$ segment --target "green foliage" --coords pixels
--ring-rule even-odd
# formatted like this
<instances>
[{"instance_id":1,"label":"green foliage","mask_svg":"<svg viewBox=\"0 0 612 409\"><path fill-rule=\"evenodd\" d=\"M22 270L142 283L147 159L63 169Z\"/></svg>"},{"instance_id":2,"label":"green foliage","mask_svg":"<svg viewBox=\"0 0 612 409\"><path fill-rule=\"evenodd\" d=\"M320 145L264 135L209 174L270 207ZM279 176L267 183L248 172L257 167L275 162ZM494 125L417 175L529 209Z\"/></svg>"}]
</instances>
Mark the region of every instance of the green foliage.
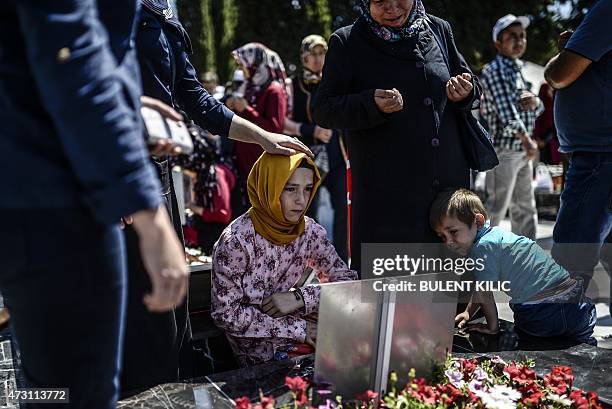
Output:
<instances>
[{"instance_id":1,"label":"green foliage","mask_svg":"<svg viewBox=\"0 0 612 409\"><path fill-rule=\"evenodd\" d=\"M222 81L229 80L234 67L230 54L231 50L251 41L261 42L279 53L287 68L300 65L299 50L301 39L307 35L316 33L328 37L334 30L352 23L358 15L355 6L359 0L178 0L179 16L191 36L194 47L193 62L199 72L209 69L216 69ZM532 23L528 30L528 46L524 59L543 64L556 53L556 42L559 33L568 28L576 28L593 2L592 0L497 0L493 1L471 0L456 1L448 0L424 0L428 12L449 21L452 25L457 46L473 69L479 71L485 63L493 58L496 52L491 36L492 27L498 18L508 13L531 16ZM571 4L570 12L566 17L558 14L560 4Z\"/></svg>"}]
</instances>

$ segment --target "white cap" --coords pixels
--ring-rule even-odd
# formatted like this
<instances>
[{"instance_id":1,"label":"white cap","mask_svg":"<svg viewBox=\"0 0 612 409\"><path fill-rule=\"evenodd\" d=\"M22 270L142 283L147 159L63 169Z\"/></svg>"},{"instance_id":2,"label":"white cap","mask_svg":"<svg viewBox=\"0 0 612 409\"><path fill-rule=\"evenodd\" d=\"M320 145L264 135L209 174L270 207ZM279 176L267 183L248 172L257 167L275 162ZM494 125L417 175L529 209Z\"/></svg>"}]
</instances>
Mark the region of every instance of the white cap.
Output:
<instances>
[{"instance_id":1,"label":"white cap","mask_svg":"<svg viewBox=\"0 0 612 409\"><path fill-rule=\"evenodd\" d=\"M492 31L492 37L494 42L496 42L500 33L505 29L511 25L518 22L522 25L522 27L526 29L530 24L530 19L526 16L516 16L512 14L508 14L498 19Z\"/></svg>"}]
</instances>

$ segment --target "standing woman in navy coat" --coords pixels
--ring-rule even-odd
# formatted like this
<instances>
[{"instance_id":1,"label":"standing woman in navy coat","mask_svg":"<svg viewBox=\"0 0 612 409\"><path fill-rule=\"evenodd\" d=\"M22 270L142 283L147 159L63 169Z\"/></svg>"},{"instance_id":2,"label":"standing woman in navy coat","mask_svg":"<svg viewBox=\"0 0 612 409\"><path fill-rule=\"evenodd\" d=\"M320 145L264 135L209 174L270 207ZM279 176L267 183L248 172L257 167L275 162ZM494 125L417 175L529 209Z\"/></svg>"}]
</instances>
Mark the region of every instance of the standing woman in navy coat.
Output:
<instances>
[{"instance_id":1,"label":"standing woman in navy coat","mask_svg":"<svg viewBox=\"0 0 612 409\"><path fill-rule=\"evenodd\" d=\"M450 26L446 21L426 13L421 0L361 0L361 15L354 24L338 30L331 36L322 78L314 105L314 119L320 126L346 130L348 152L352 170L351 267L360 271L361 257L361 243L427 243L440 241L428 225L429 206L438 191L446 187L470 187L469 166L461 148L456 111L469 110L480 95L478 83L456 48ZM433 29L448 52L450 72L434 35Z\"/></svg>"},{"instance_id":2,"label":"standing woman in navy coat","mask_svg":"<svg viewBox=\"0 0 612 409\"><path fill-rule=\"evenodd\" d=\"M186 113L191 120L212 133L245 142L258 144L267 152L281 154L293 154L296 150L310 152L302 143L288 136L266 131L235 115L207 92L197 78L197 74L188 57L192 50L188 34L174 14L167 0L140 0L142 8L138 22L136 42L144 95L156 98ZM151 313L142 307L142 297L150 285L138 252L139 244L138 239L130 225L125 230L128 264L128 303L121 387L124 394L159 384L194 376L192 365L194 360L187 304L176 306L174 310L161 314ZM166 155L151 157L162 183L161 194L172 217L177 235L183 237Z\"/></svg>"}]
</instances>

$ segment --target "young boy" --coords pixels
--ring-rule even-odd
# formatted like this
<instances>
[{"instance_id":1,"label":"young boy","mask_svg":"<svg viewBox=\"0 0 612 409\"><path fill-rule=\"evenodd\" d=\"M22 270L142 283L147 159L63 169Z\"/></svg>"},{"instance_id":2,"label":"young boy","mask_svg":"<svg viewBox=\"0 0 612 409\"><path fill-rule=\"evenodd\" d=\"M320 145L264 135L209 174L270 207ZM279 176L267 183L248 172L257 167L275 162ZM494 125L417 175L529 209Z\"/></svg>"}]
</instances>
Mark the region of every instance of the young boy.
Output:
<instances>
[{"instance_id":1,"label":"young boy","mask_svg":"<svg viewBox=\"0 0 612 409\"><path fill-rule=\"evenodd\" d=\"M496 168L488 172L486 177L487 203L491 224L496 227L510 208L512 231L519 235L535 240L537 221L537 213L532 182L533 167L532 162L538 151L537 143L532 139L536 118L544 111L543 102L529 90L531 86L525 79L522 72L523 64L520 59L526 50L527 44L526 29L531 21L527 17L508 14L498 20L492 31L492 38L498 54L492 61L485 65L480 76L483 92L481 108L481 115L488 123L489 129L500 163Z\"/></svg>"},{"instance_id":2,"label":"young boy","mask_svg":"<svg viewBox=\"0 0 612 409\"><path fill-rule=\"evenodd\" d=\"M443 191L435 199L430 212L430 224L450 250L464 257L483 260L484 269L474 271L476 281L509 282L509 291L504 291L511 297L510 306L514 313L514 325L527 334L540 337L562 337L572 340L597 345L592 331L597 320L594 305L583 294L582 280L570 278L569 273L558 264L532 240L490 225L484 206L477 195L465 189ZM473 292L471 301L464 312L456 316L456 321L461 329L481 306L488 323L472 325L469 329L485 333L496 333L498 329L497 309L492 292Z\"/></svg>"}]
</instances>

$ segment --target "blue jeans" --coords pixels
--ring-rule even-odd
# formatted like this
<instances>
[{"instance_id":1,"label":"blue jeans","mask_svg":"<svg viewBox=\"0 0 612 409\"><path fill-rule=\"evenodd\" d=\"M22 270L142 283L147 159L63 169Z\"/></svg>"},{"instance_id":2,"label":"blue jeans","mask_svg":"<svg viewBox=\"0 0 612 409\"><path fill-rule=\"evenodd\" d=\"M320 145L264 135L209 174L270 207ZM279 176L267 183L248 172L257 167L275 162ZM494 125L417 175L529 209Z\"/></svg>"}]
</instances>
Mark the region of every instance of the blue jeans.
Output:
<instances>
[{"instance_id":1,"label":"blue jeans","mask_svg":"<svg viewBox=\"0 0 612 409\"><path fill-rule=\"evenodd\" d=\"M593 274L594 268L600 259L609 272L612 265L612 200L612 153L591 153L581 152L572 154L561 198L561 204L554 229L553 237L554 243L551 253L554 259L561 265L568 270L573 277L583 277L586 289Z\"/></svg>"},{"instance_id":2,"label":"blue jeans","mask_svg":"<svg viewBox=\"0 0 612 409\"><path fill-rule=\"evenodd\" d=\"M556 303L528 304L510 304L512 311L513 309L515 326L526 333L538 337L562 337L570 340L589 344L593 345L597 345L597 341L593 336L593 332L597 319L595 307L586 297L581 302L575 303L560 302Z\"/></svg>"},{"instance_id":3,"label":"blue jeans","mask_svg":"<svg viewBox=\"0 0 612 409\"><path fill-rule=\"evenodd\" d=\"M125 261L123 240L118 226L103 226L94 221L87 211L79 209L46 209L42 210L0 210L1 229L0 236L0 289L10 310L12 331L21 356L21 373L26 387L56 387L69 388L70 405L60 404L28 404L28 408L65 408L108 409L116 407L125 303Z\"/></svg>"}]
</instances>

